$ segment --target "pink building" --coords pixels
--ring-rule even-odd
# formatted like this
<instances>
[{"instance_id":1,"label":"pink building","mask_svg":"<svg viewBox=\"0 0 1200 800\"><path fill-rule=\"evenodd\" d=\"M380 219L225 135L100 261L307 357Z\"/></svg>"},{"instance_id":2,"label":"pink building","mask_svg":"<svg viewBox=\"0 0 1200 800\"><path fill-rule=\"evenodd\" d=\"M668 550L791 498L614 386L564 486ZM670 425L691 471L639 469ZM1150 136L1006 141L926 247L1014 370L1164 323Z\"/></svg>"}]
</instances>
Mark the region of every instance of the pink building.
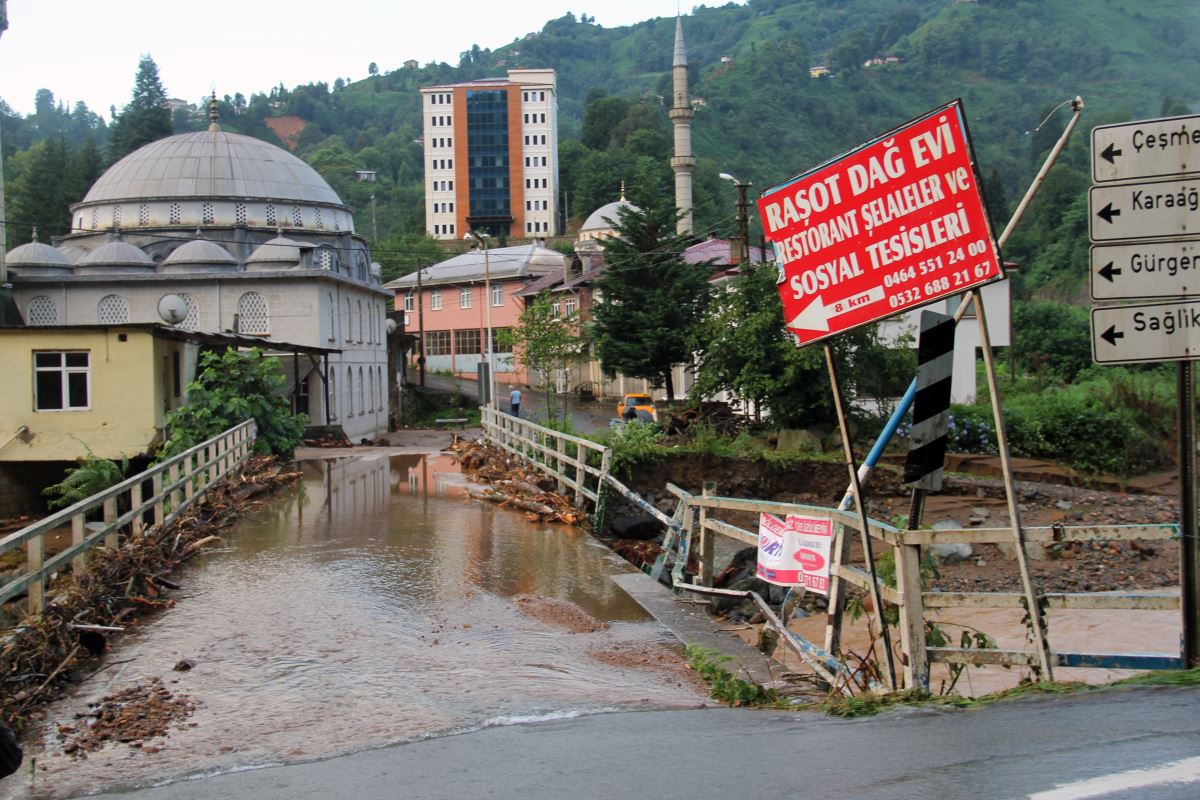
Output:
<instances>
[{"instance_id":1,"label":"pink building","mask_svg":"<svg viewBox=\"0 0 1200 800\"><path fill-rule=\"evenodd\" d=\"M472 250L387 283L384 287L395 292L395 309L405 313L405 331L416 335L422 344L427 371L475 378L480 363L485 361L489 310L497 382L528 383L527 371L513 360L512 347L503 347L498 340L500 331L513 327L524 309L524 301L517 295L527 284L552 273L563 273L567 258L561 253L533 244L519 246Z\"/></svg>"}]
</instances>

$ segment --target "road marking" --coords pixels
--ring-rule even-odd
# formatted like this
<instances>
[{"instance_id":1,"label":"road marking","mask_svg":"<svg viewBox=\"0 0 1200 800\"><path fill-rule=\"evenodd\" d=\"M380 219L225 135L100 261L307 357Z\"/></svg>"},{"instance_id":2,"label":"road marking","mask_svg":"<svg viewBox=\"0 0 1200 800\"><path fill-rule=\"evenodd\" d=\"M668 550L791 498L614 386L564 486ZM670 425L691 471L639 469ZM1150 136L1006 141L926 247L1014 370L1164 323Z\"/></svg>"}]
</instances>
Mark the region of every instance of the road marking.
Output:
<instances>
[{"instance_id":1,"label":"road marking","mask_svg":"<svg viewBox=\"0 0 1200 800\"><path fill-rule=\"evenodd\" d=\"M1029 800L1079 800L1107 795L1118 791L1148 787L1163 784L1200 782L1200 756L1165 764L1152 768L1127 771L1062 785L1053 789L1029 795Z\"/></svg>"}]
</instances>

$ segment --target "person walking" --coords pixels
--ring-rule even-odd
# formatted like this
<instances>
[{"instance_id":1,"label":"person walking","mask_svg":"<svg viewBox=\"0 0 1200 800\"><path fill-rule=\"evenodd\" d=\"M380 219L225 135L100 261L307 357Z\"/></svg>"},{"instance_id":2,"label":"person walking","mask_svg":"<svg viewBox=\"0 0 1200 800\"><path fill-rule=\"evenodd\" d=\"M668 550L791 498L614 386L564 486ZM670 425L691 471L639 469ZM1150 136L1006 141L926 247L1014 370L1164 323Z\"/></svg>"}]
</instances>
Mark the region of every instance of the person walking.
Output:
<instances>
[{"instance_id":1,"label":"person walking","mask_svg":"<svg viewBox=\"0 0 1200 800\"><path fill-rule=\"evenodd\" d=\"M521 391L514 385L510 385L510 399L511 415L515 417L519 417L520 406L521 402Z\"/></svg>"}]
</instances>

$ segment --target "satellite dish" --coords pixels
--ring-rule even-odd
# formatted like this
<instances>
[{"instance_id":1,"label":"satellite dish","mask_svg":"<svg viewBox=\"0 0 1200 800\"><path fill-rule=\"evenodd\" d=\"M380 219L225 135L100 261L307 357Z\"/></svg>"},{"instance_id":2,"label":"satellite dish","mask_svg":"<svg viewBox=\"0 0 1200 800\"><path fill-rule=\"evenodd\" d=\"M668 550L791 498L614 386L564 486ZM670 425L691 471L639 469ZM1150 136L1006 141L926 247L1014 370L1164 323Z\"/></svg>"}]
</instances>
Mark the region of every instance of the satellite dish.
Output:
<instances>
[{"instance_id":1,"label":"satellite dish","mask_svg":"<svg viewBox=\"0 0 1200 800\"><path fill-rule=\"evenodd\" d=\"M397 327L397 322L393 319L387 319L385 325L386 331L388 335L392 335L395 331Z\"/></svg>"},{"instance_id":2,"label":"satellite dish","mask_svg":"<svg viewBox=\"0 0 1200 800\"><path fill-rule=\"evenodd\" d=\"M179 294L165 294L158 303L157 310L160 318L170 325L177 325L186 319L188 312L187 303Z\"/></svg>"}]
</instances>

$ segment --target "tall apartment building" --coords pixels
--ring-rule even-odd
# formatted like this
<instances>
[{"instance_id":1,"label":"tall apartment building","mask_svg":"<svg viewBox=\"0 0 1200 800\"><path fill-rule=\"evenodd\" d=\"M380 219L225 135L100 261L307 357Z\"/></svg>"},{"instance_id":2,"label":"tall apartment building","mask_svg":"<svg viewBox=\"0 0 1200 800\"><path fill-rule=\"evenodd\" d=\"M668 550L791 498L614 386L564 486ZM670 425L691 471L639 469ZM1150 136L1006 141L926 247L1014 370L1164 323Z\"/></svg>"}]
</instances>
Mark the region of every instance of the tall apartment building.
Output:
<instances>
[{"instance_id":1,"label":"tall apartment building","mask_svg":"<svg viewBox=\"0 0 1200 800\"><path fill-rule=\"evenodd\" d=\"M461 239L471 230L485 230L494 237L531 238L558 234L558 179L556 78L554 69L511 69L505 78L484 79L463 83L422 88L425 172L426 231L436 239Z\"/></svg>"}]
</instances>

